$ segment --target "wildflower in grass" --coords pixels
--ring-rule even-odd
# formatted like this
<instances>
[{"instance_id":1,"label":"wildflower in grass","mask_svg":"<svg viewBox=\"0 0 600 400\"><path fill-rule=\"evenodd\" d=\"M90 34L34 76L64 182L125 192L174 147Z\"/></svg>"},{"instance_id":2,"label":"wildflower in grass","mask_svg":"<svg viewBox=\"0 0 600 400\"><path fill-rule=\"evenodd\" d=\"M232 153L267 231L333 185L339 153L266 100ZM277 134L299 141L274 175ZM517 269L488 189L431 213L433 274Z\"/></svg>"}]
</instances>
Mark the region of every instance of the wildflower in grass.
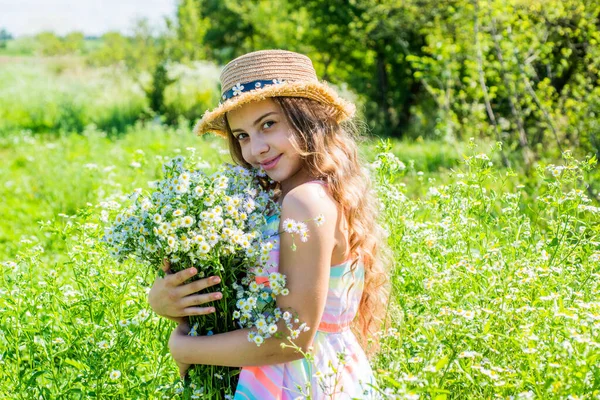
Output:
<instances>
[{"instance_id":1,"label":"wildflower in grass","mask_svg":"<svg viewBox=\"0 0 600 400\"><path fill-rule=\"evenodd\" d=\"M143 309L138 312L137 316L141 321L145 320L150 316L150 312L148 310L144 309Z\"/></svg>"},{"instance_id":2,"label":"wildflower in grass","mask_svg":"<svg viewBox=\"0 0 600 400\"><path fill-rule=\"evenodd\" d=\"M403 373L402 378L403 381L413 383L411 382L416 382L418 381L418 377L412 374L408 373Z\"/></svg>"},{"instance_id":3,"label":"wildflower in grass","mask_svg":"<svg viewBox=\"0 0 600 400\"><path fill-rule=\"evenodd\" d=\"M423 368L424 373L425 372L436 373L437 371L435 365L429 365Z\"/></svg>"},{"instance_id":4,"label":"wildflower in grass","mask_svg":"<svg viewBox=\"0 0 600 400\"><path fill-rule=\"evenodd\" d=\"M517 395L517 398L521 400L530 400L535 398L535 396L534 392L530 390L531 391L522 392Z\"/></svg>"},{"instance_id":5,"label":"wildflower in grass","mask_svg":"<svg viewBox=\"0 0 600 400\"><path fill-rule=\"evenodd\" d=\"M473 358L481 355L477 352L473 351L464 351L458 354L458 358Z\"/></svg>"},{"instance_id":6,"label":"wildflower in grass","mask_svg":"<svg viewBox=\"0 0 600 400\"><path fill-rule=\"evenodd\" d=\"M120 378L121 376L121 372L118 370L114 370L110 372L109 376L111 380L116 380Z\"/></svg>"}]
</instances>

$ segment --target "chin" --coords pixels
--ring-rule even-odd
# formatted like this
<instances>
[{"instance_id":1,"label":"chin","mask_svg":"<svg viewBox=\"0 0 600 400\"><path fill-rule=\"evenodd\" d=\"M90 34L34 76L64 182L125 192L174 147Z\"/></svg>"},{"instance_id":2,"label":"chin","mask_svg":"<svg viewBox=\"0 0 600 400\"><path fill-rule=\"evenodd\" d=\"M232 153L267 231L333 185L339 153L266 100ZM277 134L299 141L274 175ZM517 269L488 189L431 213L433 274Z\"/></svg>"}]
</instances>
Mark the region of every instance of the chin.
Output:
<instances>
[{"instance_id":1,"label":"chin","mask_svg":"<svg viewBox=\"0 0 600 400\"><path fill-rule=\"evenodd\" d=\"M288 177L278 171L269 171L265 173L267 174L267 176L274 181L279 182L279 183L283 181Z\"/></svg>"}]
</instances>

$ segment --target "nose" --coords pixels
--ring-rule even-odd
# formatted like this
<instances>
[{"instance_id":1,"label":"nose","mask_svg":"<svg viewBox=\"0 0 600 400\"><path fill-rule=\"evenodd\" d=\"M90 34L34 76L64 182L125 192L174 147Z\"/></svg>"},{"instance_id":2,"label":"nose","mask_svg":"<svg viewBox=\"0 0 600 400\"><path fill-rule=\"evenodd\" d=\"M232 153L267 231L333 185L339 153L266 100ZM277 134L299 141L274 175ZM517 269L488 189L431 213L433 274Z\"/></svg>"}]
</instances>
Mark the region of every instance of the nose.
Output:
<instances>
[{"instance_id":1,"label":"nose","mask_svg":"<svg viewBox=\"0 0 600 400\"><path fill-rule=\"evenodd\" d=\"M263 135L258 134L253 137L250 144L251 148L251 154L255 157L265 153L269 151L269 146L265 139L261 136Z\"/></svg>"}]
</instances>

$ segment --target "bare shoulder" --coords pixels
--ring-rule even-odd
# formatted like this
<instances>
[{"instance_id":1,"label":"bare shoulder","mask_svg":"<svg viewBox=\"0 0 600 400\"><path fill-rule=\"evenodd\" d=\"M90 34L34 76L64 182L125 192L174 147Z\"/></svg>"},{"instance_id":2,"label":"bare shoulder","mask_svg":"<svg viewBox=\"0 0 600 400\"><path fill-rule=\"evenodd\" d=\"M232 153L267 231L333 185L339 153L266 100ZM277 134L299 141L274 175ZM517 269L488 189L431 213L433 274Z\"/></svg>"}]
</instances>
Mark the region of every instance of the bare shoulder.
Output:
<instances>
[{"instance_id":1,"label":"bare shoulder","mask_svg":"<svg viewBox=\"0 0 600 400\"><path fill-rule=\"evenodd\" d=\"M317 183L309 182L300 185L291 190L284 198L282 204L282 213L298 219L304 219L313 218L321 214L324 216L326 221L336 220L337 214L337 203L323 186Z\"/></svg>"}]
</instances>

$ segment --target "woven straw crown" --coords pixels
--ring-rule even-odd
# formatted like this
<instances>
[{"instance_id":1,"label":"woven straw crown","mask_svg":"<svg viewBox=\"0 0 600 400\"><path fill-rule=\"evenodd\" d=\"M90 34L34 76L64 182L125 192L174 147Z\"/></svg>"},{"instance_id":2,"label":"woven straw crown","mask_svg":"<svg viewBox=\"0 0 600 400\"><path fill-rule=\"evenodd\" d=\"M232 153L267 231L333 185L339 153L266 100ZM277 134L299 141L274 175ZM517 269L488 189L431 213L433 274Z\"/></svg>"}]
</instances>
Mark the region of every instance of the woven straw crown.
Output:
<instances>
[{"instance_id":1,"label":"woven straw crown","mask_svg":"<svg viewBox=\"0 0 600 400\"><path fill-rule=\"evenodd\" d=\"M309 58L301 54L280 50L266 50L249 53L238 58L226 65L221 74L222 94L231 89L235 84L260 80L266 80L281 79L295 81L313 81L318 82L317 76L311 61Z\"/></svg>"},{"instance_id":2,"label":"woven straw crown","mask_svg":"<svg viewBox=\"0 0 600 400\"><path fill-rule=\"evenodd\" d=\"M262 50L243 55L233 60L225 66L220 76L221 84L221 101L218 107L205 113L202 118L196 125L194 131L200 135L210 131L222 136L226 136L225 114L249 102L262 100L271 97L281 96L310 98L326 105L331 115L339 122L349 118L354 114L355 109L354 105L341 98L337 93L324 82L319 82L314 68L310 59L306 56L298 53L282 50Z\"/></svg>"}]
</instances>

